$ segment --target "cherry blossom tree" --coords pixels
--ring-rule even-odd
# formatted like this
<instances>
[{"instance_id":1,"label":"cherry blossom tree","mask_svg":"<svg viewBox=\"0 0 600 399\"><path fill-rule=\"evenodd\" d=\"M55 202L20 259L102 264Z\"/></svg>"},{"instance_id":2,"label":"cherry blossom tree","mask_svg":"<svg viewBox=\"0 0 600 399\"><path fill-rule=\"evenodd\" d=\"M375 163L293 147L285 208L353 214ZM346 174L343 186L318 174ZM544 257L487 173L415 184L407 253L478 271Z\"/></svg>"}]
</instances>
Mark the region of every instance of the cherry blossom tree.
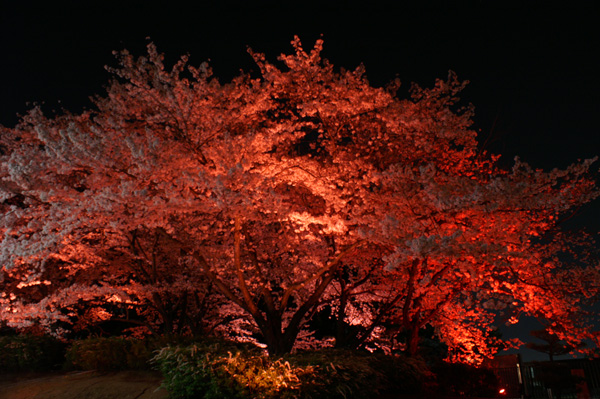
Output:
<instances>
[{"instance_id":1,"label":"cherry blossom tree","mask_svg":"<svg viewBox=\"0 0 600 399\"><path fill-rule=\"evenodd\" d=\"M3 128L0 155L1 244L0 263L6 276L19 269L22 286L55 285L46 272L54 260L68 270L102 271L93 284L80 285L77 278L56 292L62 302L92 297L105 303L113 298L152 310L167 331L181 327L195 296L194 314L201 314L201 297L214 302L211 328L242 339L259 339L273 355L314 343L309 321L326 307L336 316L339 342L343 326L356 325L353 346L392 346L400 330L409 336L402 345L411 355L417 353L419 328L434 326L456 360L477 362L492 352L489 332L500 308L562 321L559 336L567 341L594 337L582 315L582 300L598 296L598 265L560 261L564 241L558 240L559 217L598 196L590 171L592 160L549 172L535 170L518 160L509 172L496 167L497 157L479 151L475 133L471 128L472 108L459 106L458 94L464 86L453 73L430 89L414 87L409 100L396 97L397 80L384 89L370 86L362 69L337 71L321 56L322 40L306 53L296 37L293 54L279 56L285 68L276 67L261 54L250 52L262 72L257 79L245 73L222 85L205 65L190 67L185 56L169 70L153 44L148 46L148 56L136 58L126 52L118 53L119 65L105 97L96 97L94 110L48 118L35 108L14 128ZM12 323L23 318L53 313L43 299L23 305L15 294L4 293L2 317Z\"/></svg>"},{"instance_id":2,"label":"cherry blossom tree","mask_svg":"<svg viewBox=\"0 0 600 399\"><path fill-rule=\"evenodd\" d=\"M495 348L491 332L500 311L513 316L508 322L517 322L519 314L531 314L541 318L568 324L566 328L572 336L590 336L583 304L590 304L598 289L597 259L587 257L588 264L574 264L574 255L584 255L583 247L568 252L569 245L577 245L558 231L558 216L571 208L574 193L592 183L584 179L576 182L589 165L575 165L564 171L548 173L533 170L518 161L510 173L483 169L483 174L467 172L466 176L453 177L426 170L427 175L413 176L400 186L402 191L390 196L386 206L393 206L391 198L403 199L389 215L400 215L403 208L413 216L411 227L403 228L401 223L412 218L410 214L391 218L384 237L389 241L388 248L395 251L384 256L386 267L374 269L382 274L366 278L357 273L354 281L345 281L340 291L343 298L355 298L340 302L354 307L350 312L364 331L358 335L359 342L375 336L371 333L383 323L391 323L407 335L406 349L413 354L417 350L419 329L428 324L434 326L457 359L479 361ZM395 176L393 181L401 181L401 176ZM418 187L411 192L411 185Z\"/></svg>"},{"instance_id":3,"label":"cherry blossom tree","mask_svg":"<svg viewBox=\"0 0 600 399\"><path fill-rule=\"evenodd\" d=\"M89 331L95 333L104 333L102 325L107 323L119 326L134 335L191 333L195 335L202 335L217 327L220 320L214 308L219 305L212 296L208 281L198 274L198 270L189 268L178 263L177 256L167 252L168 246L161 247L157 233L151 234L138 230L130 234L124 248L116 246L100 248L99 244L105 242L100 233L93 233L81 238L81 244L67 247L69 252L47 258L42 268L32 271L30 265L25 264L11 268L0 283L6 303L5 311L9 314L12 326L28 329L39 325L59 335L69 332ZM95 258L82 258L81 254L92 252ZM85 247L91 243L100 251Z\"/></svg>"}]
</instances>

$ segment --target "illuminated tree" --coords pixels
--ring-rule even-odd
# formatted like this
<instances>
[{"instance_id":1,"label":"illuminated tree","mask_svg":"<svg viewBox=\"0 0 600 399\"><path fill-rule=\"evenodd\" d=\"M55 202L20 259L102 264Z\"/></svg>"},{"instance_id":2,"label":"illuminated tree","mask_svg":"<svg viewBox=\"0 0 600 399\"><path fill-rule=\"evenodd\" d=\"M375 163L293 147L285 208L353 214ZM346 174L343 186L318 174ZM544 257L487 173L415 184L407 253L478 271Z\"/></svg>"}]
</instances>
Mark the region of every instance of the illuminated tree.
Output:
<instances>
[{"instance_id":1,"label":"illuminated tree","mask_svg":"<svg viewBox=\"0 0 600 399\"><path fill-rule=\"evenodd\" d=\"M496 349L491 331L499 312L503 312L510 323L517 322L519 314L530 314L553 321L553 328L566 336L590 336L584 308L591 303L598 290L598 266L578 266L573 263L574 255L585 255L585 241L576 237L568 237L557 231L557 216L568 210L574 194L588 183L572 178L584 171L587 166L575 165L565 171L548 173L532 170L518 161L512 172L488 171L475 175L467 172L465 178L448 178L447 174L429 172L398 185L402 190L389 196L387 206L392 206L393 198L400 202L391 215L400 215L402 208L413 215L412 224L403 231L401 223L412 218L408 213L389 221L393 227L380 234L379 245L386 238L395 252L384 256L386 267L374 269L379 273L366 278L355 274L356 285L345 280L347 298L352 297L352 289L359 293L353 301L348 301L353 308L350 312L366 334L359 334L359 340L376 337L371 333L384 324L394 324L385 333L403 330L407 338L405 345L411 354L417 350L419 329L429 324L435 327L443 341L449 345L453 359L479 361ZM560 184L568 184L556 191ZM561 199L560 189L566 196ZM398 175L394 181L402 181Z\"/></svg>"},{"instance_id":2,"label":"illuminated tree","mask_svg":"<svg viewBox=\"0 0 600 399\"><path fill-rule=\"evenodd\" d=\"M106 287L93 297L108 300L118 290L137 306L154 307L165 327L173 317L159 310L161 302L182 303L192 291L203 297L209 288L218 293L219 331L243 339L259 338L273 355L315 343L308 321L327 305L337 317L339 327L357 325L356 345L390 346L400 330L408 334L404 349L416 354L420 327L434 326L456 360L477 361L490 354L488 334L498 308L518 307L522 312L563 322L563 340L591 335L580 317L580 298L597 295L597 266L563 265L556 256L563 245L546 239L556 231L559 216L597 196L593 180L588 177L591 160L547 173L517 161L511 172L497 169L494 158L478 151L475 131L470 130L472 109L456 105L463 85L453 74L430 89L413 88L411 99L396 98L397 81L385 89L370 87L362 69L336 72L320 55L322 40L307 54L295 38L295 54L281 56L285 69L279 69L262 55L251 52L262 74L258 79L244 74L223 85L213 78L207 65L188 67L185 56L168 71L161 56L151 44L148 56L136 59L124 51L106 97L96 97L96 110L47 118L36 108L15 129L2 129L0 201L4 202L0 259L4 273L28 269L24 284L33 285L52 280L42 276L53 258L69 269L105 270L99 282L86 287ZM150 278L152 268L160 268L163 281ZM70 297L86 296L86 288L74 289ZM14 323L17 314L4 312L4 318ZM150 286L163 296L145 295ZM97 233L102 239L85 239ZM50 310L38 307L38 314Z\"/></svg>"},{"instance_id":3,"label":"illuminated tree","mask_svg":"<svg viewBox=\"0 0 600 399\"><path fill-rule=\"evenodd\" d=\"M100 233L93 233L83 237L80 243L66 248L69 252L54 255L45 260L43 267L32 274L29 265L21 265L13 268L4 275L0 287L5 294L6 308L13 327L28 328L39 324L56 333L87 330L97 333L104 333L102 326L108 323L135 335L189 333L200 335L217 327L220 321L216 312L210 312L219 304L211 293L209 282L195 270L179 263L176 255L167 252L168 246L161 247L158 235L138 230L131 233L125 247L112 246L102 251L93 253L94 257L81 257L92 250L85 245L93 243L98 250L100 242L107 244Z\"/></svg>"}]
</instances>

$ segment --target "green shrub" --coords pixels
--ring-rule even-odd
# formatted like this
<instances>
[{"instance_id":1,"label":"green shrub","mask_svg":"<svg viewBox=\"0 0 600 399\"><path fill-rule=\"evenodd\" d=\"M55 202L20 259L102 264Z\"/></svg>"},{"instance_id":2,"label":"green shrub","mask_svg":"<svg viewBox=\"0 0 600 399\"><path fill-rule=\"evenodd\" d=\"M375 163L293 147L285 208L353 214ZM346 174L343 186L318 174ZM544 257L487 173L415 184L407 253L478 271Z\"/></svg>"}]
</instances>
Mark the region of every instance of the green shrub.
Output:
<instances>
[{"instance_id":1,"label":"green shrub","mask_svg":"<svg viewBox=\"0 0 600 399\"><path fill-rule=\"evenodd\" d=\"M400 358L338 350L327 350L289 355L282 359L273 359L254 349L229 343L213 341L182 347L164 347L153 360L165 379L164 384L172 398L180 399L189 398L215 399L224 397L237 399L250 398L304 398L309 399L332 398L370 398L386 393L418 393L422 382L431 375L422 362Z\"/></svg>"},{"instance_id":2,"label":"green shrub","mask_svg":"<svg viewBox=\"0 0 600 399\"><path fill-rule=\"evenodd\" d=\"M313 367L314 373L302 377L302 398L373 398L385 383L385 376L370 365L368 355L346 350L329 349L318 351L302 352L288 357L292 364L302 367Z\"/></svg>"},{"instance_id":3,"label":"green shrub","mask_svg":"<svg viewBox=\"0 0 600 399\"><path fill-rule=\"evenodd\" d=\"M149 369L151 367L149 361L153 357L152 353L174 339L167 337L150 338L142 340L132 338L112 337L106 338L89 338L73 342L66 355L67 363L67 367L76 369L93 370Z\"/></svg>"},{"instance_id":4,"label":"green shrub","mask_svg":"<svg viewBox=\"0 0 600 399\"><path fill-rule=\"evenodd\" d=\"M0 336L0 372L26 371L44 371L56 369L61 367L64 361L65 351L65 344L49 336L40 336L19 335L15 336Z\"/></svg>"},{"instance_id":5,"label":"green shrub","mask_svg":"<svg viewBox=\"0 0 600 399\"><path fill-rule=\"evenodd\" d=\"M322 351L302 352L288 357L291 363L300 366L312 366L315 372L302 382L302 397L311 398L371 398L378 395L389 394L415 394L419 393L424 382L432 376L423 361L399 356L390 356L347 350L327 349Z\"/></svg>"},{"instance_id":6,"label":"green shrub","mask_svg":"<svg viewBox=\"0 0 600 399\"><path fill-rule=\"evenodd\" d=\"M77 369L89 370L94 369L102 370L121 369L127 368L127 359L126 352L127 340L120 338L89 338L82 340L74 341L67 352L66 358L69 365Z\"/></svg>"},{"instance_id":7,"label":"green shrub","mask_svg":"<svg viewBox=\"0 0 600 399\"><path fill-rule=\"evenodd\" d=\"M377 370L385 376L385 381L382 385L381 393L398 395L397 394L415 395L423 392L423 390L435 377L423 360L417 358L413 358L402 356L388 356L381 354L373 354L368 357L370 366L375 370Z\"/></svg>"},{"instance_id":8,"label":"green shrub","mask_svg":"<svg viewBox=\"0 0 600 399\"><path fill-rule=\"evenodd\" d=\"M211 341L194 344L186 347L164 347L153 360L165 378L164 384L169 392L170 397L175 399L192 398L204 398L208 399L227 398L237 399L250 398L266 399L271 398L293 398L298 396L300 381L298 376L311 371L293 367L287 361L270 359L260 352L247 346L224 342Z\"/></svg>"}]
</instances>

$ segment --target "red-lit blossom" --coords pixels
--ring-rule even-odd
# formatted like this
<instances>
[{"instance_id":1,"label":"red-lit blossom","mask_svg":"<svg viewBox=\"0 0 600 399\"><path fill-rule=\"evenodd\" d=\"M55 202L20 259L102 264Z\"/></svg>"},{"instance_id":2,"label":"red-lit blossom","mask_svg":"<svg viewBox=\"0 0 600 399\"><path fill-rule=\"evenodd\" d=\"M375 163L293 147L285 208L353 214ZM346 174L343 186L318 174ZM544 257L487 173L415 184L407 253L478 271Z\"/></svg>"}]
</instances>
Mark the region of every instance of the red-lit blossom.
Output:
<instances>
[{"instance_id":1,"label":"red-lit blossom","mask_svg":"<svg viewBox=\"0 0 600 399\"><path fill-rule=\"evenodd\" d=\"M363 346L417 350L419 329L429 324L449 347L452 360L479 362L494 351L490 332L498 312L529 314L560 322L559 336L567 341L594 337L582 316L582 299L598 295L598 265L562 261L558 255L567 243L557 234L559 216L599 195L588 173L592 160L575 164L565 170L539 171L518 160L511 171L499 170L495 157L480 152L471 124L472 108L458 106L458 94L464 86L453 74L430 89L413 88L411 99L397 99L393 85L387 90L370 86L362 68L338 72L320 56L322 40L307 54L295 38L293 55L281 55L284 69L269 63L263 55L251 52L262 73L258 78L243 74L224 84L212 77L209 66L189 67L185 56L169 70L152 44L146 57L136 59L124 51L106 96L95 98L96 110L48 118L34 108L15 129L2 128L0 177L1 224L0 258L6 282L19 277L22 287L5 287L19 293L27 286L51 283L43 297L1 297L2 318L14 326L40 319L51 329L52 322L75 323L81 302L91 303L83 320L102 320L133 308L148 329L194 329L190 319L204 320L202 329L248 340L259 338L273 354L316 343L310 321L327 308L337 321L337 339ZM340 330L345 326L356 326L357 335L348 339ZM398 343L399 332L408 338Z\"/></svg>"}]
</instances>

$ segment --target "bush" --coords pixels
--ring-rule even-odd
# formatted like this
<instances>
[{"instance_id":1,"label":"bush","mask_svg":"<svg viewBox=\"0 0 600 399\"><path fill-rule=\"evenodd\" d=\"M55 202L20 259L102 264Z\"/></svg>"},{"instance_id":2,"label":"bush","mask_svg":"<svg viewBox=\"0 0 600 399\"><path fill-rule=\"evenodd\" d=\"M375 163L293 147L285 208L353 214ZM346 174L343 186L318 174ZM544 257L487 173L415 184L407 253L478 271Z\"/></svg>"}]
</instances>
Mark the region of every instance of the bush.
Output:
<instances>
[{"instance_id":1,"label":"bush","mask_svg":"<svg viewBox=\"0 0 600 399\"><path fill-rule=\"evenodd\" d=\"M113 337L106 338L89 338L73 342L66 355L67 364L67 368L71 368L87 370L111 370L134 369L150 369L151 366L149 362L155 353L152 353L173 340L167 337L149 338L143 340L131 338Z\"/></svg>"},{"instance_id":2,"label":"bush","mask_svg":"<svg viewBox=\"0 0 600 399\"><path fill-rule=\"evenodd\" d=\"M497 394L499 385L498 380L492 370L467 365L458 363L440 363L431 370L435 373L438 386L438 394L442 396L479 397L493 397Z\"/></svg>"},{"instance_id":3,"label":"bush","mask_svg":"<svg viewBox=\"0 0 600 399\"><path fill-rule=\"evenodd\" d=\"M314 374L306 375L302 381L302 397L311 398L371 398L378 395L389 394L414 394L419 393L424 381L431 376L425 364L421 361L400 356L391 356L346 350L328 349L319 351L298 353L289 357L292 364L300 366L310 366L314 368Z\"/></svg>"},{"instance_id":4,"label":"bush","mask_svg":"<svg viewBox=\"0 0 600 399\"><path fill-rule=\"evenodd\" d=\"M381 393L390 395L392 394L396 395L400 394L415 395L423 392L435 377L424 361L420 359L401 356L389 356L381 354L374 354L369 356L369 363L372 368L382 373L385 377L385 382L382 386Z\"/></svg>"},{"instance_id":5,"label":"bush","mask_svg":"<svg viewBox=\"0 0 600 399\"><path fill-rule=\"evenodd\" d=\"M397 357L390 357L337 350L328 350L290 355L282 359L272 359L256 349L224 342L213 341L182 347L164 347L153 360L165 379L164 383L171 397L179 399L190 398L259 398L263 399L274 398L371 398L383 393L418 393L423 380L430 375L424 365L420 362Z\"/></svg>"},{"instance_id":6,"label":"bush","mask_svg":"<svg viewBox=\"0 0 600 399\"><path fill-rule=\"evenodd\" d=\"M52 337L44 336L17 335L19 336L0 336L0 372L26 371L46 371L60 368L64 362L66 345Z\"/></svg>"},{"instance_id":7,"label":"bush","mask_svg":"<svg viewBox=\"0 0 600 399\"><path fill-rule=\"evenodd\" d=\"M367 357L348 350L338 350L330 349L320 351L302 352L289 357L291 362L295 365L314 368L314 372L304 377L302 381L302 397L311 398L369 398L378 393L385 380L385 376L370 365Z\"/></svg>"},{"instance_id":8,"label":"bush","mask_svg":"<svg viewBox=\"0 0 600 399\"><path fill-rule=\"evenodd\" d=\"M293 393L299 390L299 378L306 370L291 367L290 363L280 360L272 360L256 349L243 345L219 341L207 341L184 347L174 347L168 346L160 350L153 362L162 373L165 379L164 384L169 392L170 398L204 398L208 399L227 398L237 399L248 398L292 398L298 396Z\"/></svg>"}]
</instances>

